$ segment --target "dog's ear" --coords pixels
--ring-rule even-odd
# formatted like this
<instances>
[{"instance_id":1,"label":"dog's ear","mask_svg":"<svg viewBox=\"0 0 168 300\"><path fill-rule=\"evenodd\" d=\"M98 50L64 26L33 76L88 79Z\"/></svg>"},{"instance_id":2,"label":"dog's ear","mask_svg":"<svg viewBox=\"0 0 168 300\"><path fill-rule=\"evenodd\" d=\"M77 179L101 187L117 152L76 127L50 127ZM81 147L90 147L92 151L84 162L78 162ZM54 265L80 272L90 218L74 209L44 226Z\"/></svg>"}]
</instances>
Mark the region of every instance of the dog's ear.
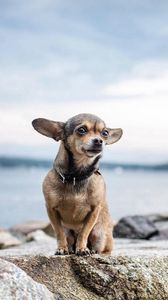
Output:
<instances>
[{"instance_id":1,"label":"dog's ear","mask_svg":"<svg viewBox=\"0 0 168 300\"><path fill-rule=\"evenodd\" d=\"M107 128L107 129L109 133L108 137L106 141L106 143L107 145L112 144L118 141L121 137L123 133L123 130L120 128L113 129L109 128Z\"/></svg>"},{"instance_id":2,"label":"dog's ear","mask_svg":"<svg viewBox=\"0 0 168 300\"><path fill-rule=\"evenodd\" d=\"M39 118L32 121L32 125L36 131L37 131L43 135L50 137L56 140L57 141L61 140L63 137L63 135L65 123L61 122L53 121L47 119L41 118Z\"/></svg>"}]
</instances>

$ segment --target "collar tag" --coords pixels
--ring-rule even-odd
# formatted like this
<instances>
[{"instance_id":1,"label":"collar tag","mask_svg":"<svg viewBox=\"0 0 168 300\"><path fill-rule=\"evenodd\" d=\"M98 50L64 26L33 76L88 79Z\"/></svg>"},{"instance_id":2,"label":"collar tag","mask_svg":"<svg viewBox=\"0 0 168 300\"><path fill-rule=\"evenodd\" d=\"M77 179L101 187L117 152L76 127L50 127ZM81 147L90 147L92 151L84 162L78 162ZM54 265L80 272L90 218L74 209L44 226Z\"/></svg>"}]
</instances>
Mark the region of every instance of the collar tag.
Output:
<instances>
[{"instance_id":1,"label":"collar tag","mask_svg":"<svg viewBox=\"0 0 168 300\"><path fill-rule=\"evenodd\" d=\"M65 178L59 171L59 174L64 185L65 181Z\"/></svg>"},{"instance_id":2,"label":"collar tag","mask_svg":"<svg viewBox=\"0 0 168 300\"><path fill-rule=\"evenodd\" d=\"M76 182L75 177L73 177L73 184L75 187Z\"/></svg>"}]
</instances>

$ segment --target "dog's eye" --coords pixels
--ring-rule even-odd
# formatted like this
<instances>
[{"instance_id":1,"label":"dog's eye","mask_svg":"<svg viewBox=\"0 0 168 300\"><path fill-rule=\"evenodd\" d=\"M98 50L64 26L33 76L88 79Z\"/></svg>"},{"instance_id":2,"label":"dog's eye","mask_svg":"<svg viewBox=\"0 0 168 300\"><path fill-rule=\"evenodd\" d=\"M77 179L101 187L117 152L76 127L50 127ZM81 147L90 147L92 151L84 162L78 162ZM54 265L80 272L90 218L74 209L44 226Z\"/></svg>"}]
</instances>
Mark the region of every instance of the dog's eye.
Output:
<instances>
[{"instance_id":1,"label":"dog's eye","mask_svg":"<svg viewBox=\"0 0 168 300\"><path fill-rule=\"evenodd\" d=\"M77 132L81 135L83 135L87 133L87 128L85 127L81 127L77 129Z\"/></svg>"},{"instance_id":2,"label":"dog's eye","mask_svg":"<svg viewBox=\"0 0 168 300\"><path fill-rule=\"evenodd\" d=\"M109 133L108 130L104 129L101 133L102 136L104 137L108 137Z\"/></svg>"}]
</instances>

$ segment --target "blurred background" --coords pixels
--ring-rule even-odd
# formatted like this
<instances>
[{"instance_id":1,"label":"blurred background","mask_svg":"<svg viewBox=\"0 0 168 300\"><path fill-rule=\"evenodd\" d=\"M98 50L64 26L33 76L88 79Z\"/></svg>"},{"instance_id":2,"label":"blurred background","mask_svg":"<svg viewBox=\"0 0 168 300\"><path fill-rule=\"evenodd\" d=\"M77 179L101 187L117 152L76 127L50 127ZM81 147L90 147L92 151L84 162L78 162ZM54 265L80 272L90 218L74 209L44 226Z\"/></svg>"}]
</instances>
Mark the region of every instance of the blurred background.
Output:
<instances>
[{"instance_id":1,"label":"blurred background","mask_svg":"<svg viewBox=\"0 0 168 300\"><path fill-rule=\"evenodd\" d=\"M32 129L31 122L34 118L43 117L60 121L66 121L69 117L82 112L96 114L104 120L109 127L121 127L125 131L122 139L116 144L106 147L102 161L101 169L107 184L108 198L110 209L113 219L117 220L122 216L134 214L161 213L168 212L168 53L168 21L167 16L168 4L166 0L159 1L151 0L146 1L103 0L70 1L60 0L1 0L0 5L0 169L0 227L6 227L28 220L38 220L47 218L41 187L42 180L51 166L58 149L58 143L39 134Z\"/></svg>"}]
</instances>

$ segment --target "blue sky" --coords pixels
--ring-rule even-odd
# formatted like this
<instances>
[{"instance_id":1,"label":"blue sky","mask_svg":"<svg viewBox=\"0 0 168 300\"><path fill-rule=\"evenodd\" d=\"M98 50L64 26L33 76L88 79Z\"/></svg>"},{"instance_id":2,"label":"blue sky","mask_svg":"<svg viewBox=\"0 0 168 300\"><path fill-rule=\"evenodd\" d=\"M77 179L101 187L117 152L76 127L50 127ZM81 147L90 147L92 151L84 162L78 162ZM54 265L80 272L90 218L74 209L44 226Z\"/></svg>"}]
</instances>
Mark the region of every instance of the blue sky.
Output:
<instances>
[{"instance_id":1,"label":"blue sky","mask_svg":"<svg viewBox=\"0 0 168 300\"><path fill-rule=\"evenodd\" d=\"M31 127L31 119L41 116L52 119L64 121L73 115L82 112L91 112L99 115L112 127L123 127L124 135L121 141L106 151L104 158L119 161L161 162L168 160L168 123L167 119L168 103L168 22L167 18L168 2L164 1L108 0L81 1L33 0L26 1L20 0L0 1L0 38L1 42L0 55L0 154L42 157L54 157L57 146L52 140L47 139L33 131Z\"/></svg>"}]
</instances>

